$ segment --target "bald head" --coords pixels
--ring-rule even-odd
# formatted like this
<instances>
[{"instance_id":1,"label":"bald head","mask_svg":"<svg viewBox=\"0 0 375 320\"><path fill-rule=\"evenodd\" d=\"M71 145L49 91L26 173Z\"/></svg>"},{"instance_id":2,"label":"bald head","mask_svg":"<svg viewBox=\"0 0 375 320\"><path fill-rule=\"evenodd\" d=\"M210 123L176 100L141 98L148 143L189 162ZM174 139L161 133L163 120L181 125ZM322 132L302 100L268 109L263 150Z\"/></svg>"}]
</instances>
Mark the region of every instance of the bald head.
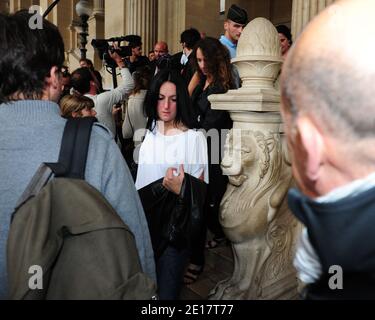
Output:
<instances>
[{"instance_id":1,"label":"bald head","mask_svg":"<svg viewBox=\"0 0 375 320\"><path fill-rule=\"evenodd\" d=\"M159 41L161 42L157 42L154 47L155 59L157 59L162 56L168 53L169 52L167 43L163 41Z\"/></svg>"},{"instance_id":2,"label":"bald head","mask_svg":"<svg viewBox=\"0 0 375 320\"><path fill-rule=\"evenodd\" d=\"M284 105L284 113L291 113L295 117L299 114L309 114L319 125L323 131L337 137L341 136L347 139L348 135L352 138L375 137L375 123L373 115L375 114L375 96L374 92L375 78L375 0L347 0L338 2L328 8L313 20L302 34L289 54L284 66L281 85Z\"/></svg>"}]
</instances>

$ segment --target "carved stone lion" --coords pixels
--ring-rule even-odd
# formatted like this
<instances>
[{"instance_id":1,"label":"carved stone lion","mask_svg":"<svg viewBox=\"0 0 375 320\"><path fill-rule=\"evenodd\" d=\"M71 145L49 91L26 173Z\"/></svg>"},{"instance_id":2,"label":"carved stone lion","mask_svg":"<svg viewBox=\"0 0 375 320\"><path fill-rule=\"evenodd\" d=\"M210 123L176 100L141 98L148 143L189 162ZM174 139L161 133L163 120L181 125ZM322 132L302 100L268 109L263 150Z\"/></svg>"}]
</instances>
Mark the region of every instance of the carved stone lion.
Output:
<instances>
[{"instance_id":1,"label":"carved stone lion","mask_svg":"<svg viewBox=\"0 0 375 320\"><path fill-rule=\"evenodd\" d=\"M290 299L296 296L297 283L295 271L292 265L294 250L295 240L299 232L299 225L288 209L286 195L293 182L290 166L283 151L280 135L276 133L233 129L227 138L224 158L222 162L223 173L229 176L229 184L221 204L220 221L227 237L231 240L234 257L234 269L233 274L230 278L218 283L216 287L210 294L210 299Z\"/></svg>"}]
</instances>

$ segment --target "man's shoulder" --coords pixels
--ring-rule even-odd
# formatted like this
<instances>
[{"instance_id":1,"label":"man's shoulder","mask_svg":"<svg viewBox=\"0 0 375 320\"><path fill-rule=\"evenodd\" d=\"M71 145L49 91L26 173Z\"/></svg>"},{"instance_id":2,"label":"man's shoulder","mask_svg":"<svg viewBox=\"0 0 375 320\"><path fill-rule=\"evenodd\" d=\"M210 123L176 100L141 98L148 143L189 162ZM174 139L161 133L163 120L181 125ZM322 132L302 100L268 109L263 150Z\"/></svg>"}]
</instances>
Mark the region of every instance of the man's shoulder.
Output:
<instances>
[{"instance_id":1,"label":"man's shoulder","mask_svg":"<svg viewBox=\"0 0 375 320\"><path fill-rule=\"evenodd\" d=\"M233 49L237 47L238 46L234 43L224 35L222 35L219 40L222 44L226 46L230 49Z\"/></svg>"},{"instance_id":2,"label":"man's shoulder","mask_svg":"<svg viewBox=\"0 0 375 320\"><path fill-rule=\"evenodd\" d=\"M227 44L229 40L229 39L226 38L225 35L221 35L219 39L219 41L223 44Z\"/></svg>"}]
</instances>

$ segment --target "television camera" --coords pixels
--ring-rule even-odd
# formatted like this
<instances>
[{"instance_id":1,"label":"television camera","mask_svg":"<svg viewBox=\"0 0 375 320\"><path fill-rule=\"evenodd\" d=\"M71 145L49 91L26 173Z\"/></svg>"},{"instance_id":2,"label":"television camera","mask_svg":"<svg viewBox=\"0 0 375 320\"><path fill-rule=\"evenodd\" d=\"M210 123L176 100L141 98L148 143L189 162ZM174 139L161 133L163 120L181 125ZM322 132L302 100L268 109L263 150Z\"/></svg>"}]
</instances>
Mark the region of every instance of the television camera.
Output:
<instances>
[{"instance_id":1,"label":"television camera","mask_svg":"<svg viewBox=\"0 0 375 320\"><path fill-rule=\"evenodd\" d=\"M111 57L108 52L110 51L112 53L116 52L123 58L130 57L132 54L132 46L128 45L129 46L121 46L121 42L127 42L130 44L141 44L141 37L136 35L130 35L126 36L120 37L115 37L107 39L93 39L91 43L93 47L97 50L100 58L105 62L106 66L112 68L116 68L117 64ZM112 44L117 42L118 46L116 50Z\"/></svg>"}]
</instances>

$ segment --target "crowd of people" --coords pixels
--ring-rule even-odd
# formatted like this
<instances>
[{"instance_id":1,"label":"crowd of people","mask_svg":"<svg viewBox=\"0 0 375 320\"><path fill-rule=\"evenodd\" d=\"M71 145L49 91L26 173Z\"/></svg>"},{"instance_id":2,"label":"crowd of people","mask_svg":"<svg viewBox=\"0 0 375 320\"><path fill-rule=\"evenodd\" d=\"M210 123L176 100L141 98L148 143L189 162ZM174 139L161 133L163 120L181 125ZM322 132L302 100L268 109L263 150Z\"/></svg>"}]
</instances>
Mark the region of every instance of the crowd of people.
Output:
<instances>
[{"instance_id":1,"label":"crowd of people","mask_svg":"<svg viewBox=\"0 0 375 320\"><path fill-rule=\"evenodd\" d=\"M212 110L209 95L224 93L241 85L237 70L231 63L241 34L248 21L247 11L233 4L224 23L224 34L218 39L207 36L192 27L181 34L182 52L170 55L167 42L158 41L147 57L142 55L142 43L139 37L130 44L132 56L122 58L116 49L107 53L120 70L122 81L116 89L104 91L101 76L89 59L81 59L79 68L70 74L64 63L64 43L57 28L45 20L43 29L35 32L28 27L29 14L25 11L0 16L0 176L0 299L8 298L7 239L18 200L41 163L53 163L58 160L63 132L68 119L96 118L89 143L85 173L85 180L101 193L133 234L137 253L134 262L139 264L145 274L157 284L159 299L179 299L182 285L196 282L205 265L205 251L227 243L218 218L221 199L226 191L227 179L222 173L220 166L223 142L219 133L219 143L203 133L232 129L232 121L227 111ZM284 64L281 84L282 106L295 177L301 191L290 191L290 208L305 226L296 256L296 267L302 280L309 284L306 296L310 298L336 297L326 286L329 267L334 264L343 266L351 281L345 297L353 296L363 287L365 297L372 296L373 280L371 220L374 157L371 146L375 130L369 114L372 110L371 99L372 68L362 69L363 64L370 55L362 55L366 47L371 54L373 47L361 37L351 38L363 59L362 63L357 63L350 50L338 50L346 45L335 37L336 28L355 33L356 26L348 30L339 15L335 24L330 24L332 12L326 11L306 29L294 47L289 27L277 25ZM366 21L371 30L375 29L373 20L364 6L375 6L370 0L353 1L347 0L334 5L344 16L356 13L358 21ZM357 259L348 259L344 249L356 254ZM351 138L353 151L347 152L346 141ZM361 74L365 74L366 85L360 85ZM309 46L312 38L316 39L316 49ZM350 221L358 221L358 225L351 227ZM341 61L343 65L336 65L333 61Z\"/></svg>"}]
</instances>

